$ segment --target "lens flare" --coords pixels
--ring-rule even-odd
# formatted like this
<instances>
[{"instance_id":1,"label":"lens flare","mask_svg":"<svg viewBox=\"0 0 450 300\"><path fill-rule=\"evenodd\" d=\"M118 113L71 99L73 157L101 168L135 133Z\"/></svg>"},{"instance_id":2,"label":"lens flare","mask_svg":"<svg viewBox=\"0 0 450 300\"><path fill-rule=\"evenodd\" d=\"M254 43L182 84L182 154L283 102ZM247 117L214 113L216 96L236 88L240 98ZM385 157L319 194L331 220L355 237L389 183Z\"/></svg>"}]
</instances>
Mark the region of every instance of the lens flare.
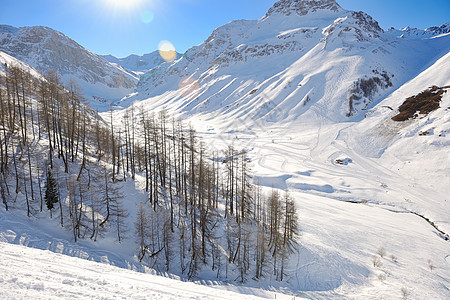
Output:
<instances>
[{"instance_id":1,"label":"lens flare","mask_svg":"<svg viewBox=\"0 0 450 300\"><path fill-rule=\"evenodd\" d=\"M191 78L184 78L179 82L178 86L179 90L181 93L183 97L189 97L187 96L195 97L199 94L200 90L200 87L198 83L195 79Z\"/></svg>"},{"instance_id":2,"label":"lens flare","mask_svg":"<svg viewBox=\"0 0 450 300\"><path fill-rule=\"evenodd\" d=\"M172 43L171 43L168 41L161 41L158 48L160 56L166 61L168 62L172 62L176 59L177 55L175 48Z\"/></svg>"},{"instance_id":3,"label":"lens flare","mask_svg":"<svg viewBox=\"0 0 450 300\"><path fill-rule=\"evenodd\" d=\"M146 10L141 13L141 20L142 22L147 24L152 22L154 18L154 14L153 12L149 10Z\"/></svg>"}]
</instances>

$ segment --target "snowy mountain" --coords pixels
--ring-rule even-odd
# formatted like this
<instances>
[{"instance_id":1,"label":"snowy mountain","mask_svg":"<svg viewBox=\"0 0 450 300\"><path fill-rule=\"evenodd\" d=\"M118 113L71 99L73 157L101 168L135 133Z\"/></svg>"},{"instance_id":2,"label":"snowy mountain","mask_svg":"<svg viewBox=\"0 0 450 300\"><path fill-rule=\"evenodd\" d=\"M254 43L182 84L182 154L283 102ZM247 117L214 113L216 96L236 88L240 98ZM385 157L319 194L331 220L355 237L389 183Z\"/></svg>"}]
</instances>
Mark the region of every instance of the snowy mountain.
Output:
<instances>
[{"instance_id":1,"label":"snowy mountain","mask_svg":"<svg viewBox=\"0 0 450 300\"><path fill-rule=\"evenodd\" d=\"M17 59L11 56L4 52L0 51L0 75L4 75L5 67L5 63L7 67L12 65L17 66L24 70L28 71L33 77L38 78L42 78L42 75L36 70L32 67Z\"/></svg>"},{"instance_id":2,"label":"snowy mountain","mask_svg":"<svg viewBox=\"0 0 450 300\"><path fill-rule=\"evenodd\" d=\"M87 50L66 36L59 32L49 28L40 26L32 27L23 27L19 28L6 25L0 25L0 50L30 65L44 73L48 70L56 71L61 78L63 82L68 83L71 77L79 84L83 91L85 96L95 105L99 104L93 98L108 102L114 100L118 100L132 91L136 87L137 78L120 67L111 64L101 57Z\"/></svg>"},{"instance_id":3,"label":"snowy mountain","mask_svg":"<svg viewBox=\"0 0 450 300\"><path fill-rule=\"evenodd\" d=\"M133 54L123 58L118 58L111 55L107 55L101 56L105 59L111 63L119 66L125 69L129 72L135 74L139 76L164 63L166 63L157 50L153 52L148 53L141 56ZM182 54L178 53L176 59L182 56Z\"/></svg>"},{"instance_id":4,"label":"snowy mountain","mask_svg":"<svg viewBox=\"0 0 450 300\"><path fill-rule=\"evenodd\" d=\"M421 38L428 38L439 35L443 34L447 34L450 33L450 22L447 23L442 25L438 27L438 26L431 27L426 29L421 29L406 27L402 29L400 29L390 28L387 32L397 37L404 38L420 39Z\"/></svg>"},{"instance_id":5,"label":"snowy mountain","mask_svg":"<svg viewBox=\"0 0 450 300\"><path fill-rule=\"evenodd\" d=\"M258 20L244 20L234 21L216 29L205 42L188 50L182 58L170 65L162 65L142 76L137 89L138 93L131 96L123 104L136 100L152 98L151 102L167 106L188 114L211 113L211 118L227 115L234 118L250 114L267 115L269 106L276 109L283 119L307 118L318 111L326 111L327 118L338 121L364 117L364 111L372 107L392 91L415 76L427 66L450 50L449 35L440 30L427 30L428 38L402 39L389 32L384 32L375 20L365 13L344 10L334 0L310 1L285 0L276 2L264 17Z\"/></svg>"},{"instance_id":6,"label":"snowy mountain","mask_svg":"<svg viewBox=\"0 0 450 300\"><path fill-rule=\"evenodd\" d=\"M450 170L448 151L450 144L450 37L447 24L426 30L405 29L384 31L373 18L362 12L345 11L333 0L280 0L261 19L233 21L216 29L205 42L190 49L177 62L160 64L142 75L136 91L122 101L124 109L100 114L124 143L113 149L123 158L115 187L123 193L129 215L124 223L133 232L141 203L149 204L144 167L132 175L126 172L124 159L137 146L137 159L155 158L166 150L157 150L157 133L167 129L167 152L177 156L171 141L186 140L187 126L171 133L172 119L165 125L146 130L144 124L160 124L153 113L165 110L164 118L179 117L192 124L201 140L196 147L180 142L181 148L195 149L191 153L203 153L205 147L221 156L229 146L247 151L246 161L252 166L252 179L260 185L263 194L288 189L299 212L300 248L286 264L286 281L280 282L273 275L270 254L266 262L269 270L265 277L257 279L251 271L246 282L234 287L226 283L236 284L237 269L221 257L218 271L201 262L197 282L258 296L274 298L270 290L281 290L292 295L276 295L276 299L298 297L320 299L448 299L450 219L448 203ZM121 243L117 241L114 225L96 226L96 219L104 220L105 210L94 211L96 197L105 194L98 188L79 188L81 199L82 191L92 191L90 197L77 207L75 195L66 195L65 230L60 229L58 217L50 218L47 211L37 213L38 201L30 202L37 212L28 218L24 209L27 184L20 181L22 188L19 194L11 192L10 211L0 210L0 242L3 264L0 294L51 297L55 292L41 278L58 285L62 297L116 297L142 297L143 293L159 298L214 297L232 298L241 296L218 293L143 274L136 274L87 261L91 260L134 270L149 271L137 257L138 242L131 236ZM116 164L110 162L103 145L112 144L106 134L97 134L93 123L87 127L98 140L88 148L86 174L97 168L106 168L96 181L107 183L106 170ZM86 238L74 243L75 230L68 211L71 207L84 208L87 220L105 236L93 241L86 225ZM433 104L433 110L423 114L419 108L403 121L393 120L408 99L424 99ZM183 256L181 239L175 238L169 249L175 256L170 265L176 269ZM18 244L86 259L82 261L2 243ZM83 167L74 163L65 182L74 184ZM28 71L33 69L0 51L0 62L16 62ZM149 132L156 136L151 148L139 143ZM170 277L165 268L151 263L154 272ZM203 158L221 165L228 163L214 156ZM21 178L27 178L25 163L20 162ZM35 259L40 267L28 268L30 259ZM37 148L46 149L45 133ZM123 63L131 65L140 58L134 57ZM161 214L152 215L152 231L154 218L166 218ZM13 177L9 184L11 189L18 184ZM216 247L218 254L227 252L226 248ZM35 168L44 160L33 159ZM23 149L12 143L7 149ZM219 272L232 275L218 279ZM219 231L217 236L225 239L225 232ZM141 155L147 151L154 151L152 155ZM132 136L134 146L127 145ZM59 160L61 177L63 163ZM215 259L214 253L205 260ZM159 174L152 182L158 182Z\"/></svg>"},{"instance_id":7,"label":"snowy mountain","mask_svg":"<svg viewBox=\"0 0 450 300\"><path fill-rule=\"evenodd\" d=\"M188 50L182 58L170 65L159 66L141 77L136 93L121 101L125 107L133 104L134 111L157 111L163 108L173 116L182 118L194 124L206 145L213 150L221 151L230 145L247 149L254 168L255 178L265 189L291 190L299 208L302 232L302 249L297 267L298 278L290 285L316 299L370 299L423 298L446 299L450 296L446 285L450 275L448 265L449 209L448 205L450 164L448 157L449 133L450 70L449 66L450 36L447 30L448 25L422 30L423 34L405 34L406 30L383 30L368 14L343 10L335 1L304 1L286 0L277 2L260 20L238 20L217 28L205 42ZM438 86L443 94L436 110L402 122L392 120L405 100L427 90L432 86ZM116 117L124 115L132 110L116 111Z\"/></svg>"}]
</instances>

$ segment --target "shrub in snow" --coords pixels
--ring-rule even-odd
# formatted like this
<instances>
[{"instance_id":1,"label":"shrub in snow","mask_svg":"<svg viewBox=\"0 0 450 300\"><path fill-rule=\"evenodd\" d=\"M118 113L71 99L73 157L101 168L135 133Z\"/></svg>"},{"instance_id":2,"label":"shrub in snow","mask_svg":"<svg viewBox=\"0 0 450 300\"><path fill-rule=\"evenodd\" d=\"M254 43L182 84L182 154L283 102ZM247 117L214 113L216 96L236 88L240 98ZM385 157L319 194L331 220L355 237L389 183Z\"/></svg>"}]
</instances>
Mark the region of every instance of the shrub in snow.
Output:
<instances>
[{"instance_id":1,"label":"shrub in snow","mask_svg":"<svg viewBox=\"0 0 450 300\"><path fill-rule=\"evenodd\" d=\"M379 254L382 259L386 254L386 250L382 247L381 247L377 250L377 254Z\"/></svg>"},{"instance_id":2,"label":"shrub in snow","mask_svg":"<svg viewBox=\"0 0 450 300\"><path fill-rule=\"evenodd\" d=\"M431 260L428 260L428 266L431 272L433 271L435 267Z\"/></svg>"},{"instance_id":3,"label":"shrub in snow","mask_svg":"<svg viewBox=\"0 0 450 300\"><path fill-rule=\"evenodd\" d=\"M403 287L401 288L402 298L403 299L407 299L409 297L410 293L407 288Z\"/></svg>"},{"instance_id":4,"label":"shrub in snow","mask_svg":"<svg viewBox=\"0 0 450 300\"><path fill-rule=\"evenodd\" d=\"M427 114L439 108L442 96L450 86L441 88L434 86L429 89L422 92L417 95L407 98L405 102L399 107L399 114L393 117L392 120L401 122L406 120L415 118L418 116L417 111L420 114Z\"/></svg>"},{"instance_id":5,"label":"shrub in snow","mask_svg":"<svg viewBox=\"0 0 450 300\"><path fill-rule=\"evenodd\" d=\"M384 282L386 279L386 275L384 274L381 274L377 275L377 277L380 282Z\"/></svg>"},{"instance_id":6,"label":"shrub in snow","mask_svg":"<svg viewBox=\"0 0 450 300\"><path fill-rule=\"evenodd\" d=\"M373 256L372 259L373 268L374 267L381 267L382 265L381 259L377 256Z\"/></svg>"}]
</instances>

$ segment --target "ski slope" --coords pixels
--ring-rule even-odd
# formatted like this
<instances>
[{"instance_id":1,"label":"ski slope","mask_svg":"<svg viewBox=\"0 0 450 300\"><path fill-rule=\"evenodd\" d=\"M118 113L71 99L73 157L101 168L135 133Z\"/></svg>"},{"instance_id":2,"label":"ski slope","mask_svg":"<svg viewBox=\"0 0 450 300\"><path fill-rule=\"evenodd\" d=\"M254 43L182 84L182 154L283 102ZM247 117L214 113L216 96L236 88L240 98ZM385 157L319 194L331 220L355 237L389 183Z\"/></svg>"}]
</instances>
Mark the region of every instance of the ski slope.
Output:
<instances>
[{"instance_id":1,"label":"ski slope","mask_svg":"<svg viewBox=\"0 0 450 300\"><path fill-rule=\"evenodd\" d=\"M192 283L123 269L109 265L46 251L0 242L0 294L3 299L138 299L252 299L274 298L274 293L261 294L263 297L239 293ZM283 299L282 295L278 295L277 299Z\"/></svg>"}]
</instances>

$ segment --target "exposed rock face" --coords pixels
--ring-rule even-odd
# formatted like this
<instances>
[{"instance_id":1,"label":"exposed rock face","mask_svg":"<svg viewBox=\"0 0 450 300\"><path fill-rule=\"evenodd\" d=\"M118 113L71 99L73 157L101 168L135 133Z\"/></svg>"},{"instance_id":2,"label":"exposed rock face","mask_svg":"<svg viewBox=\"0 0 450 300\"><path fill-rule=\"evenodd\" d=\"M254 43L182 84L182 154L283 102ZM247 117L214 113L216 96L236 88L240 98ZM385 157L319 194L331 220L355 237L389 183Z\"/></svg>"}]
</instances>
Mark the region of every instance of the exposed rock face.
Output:
<instances>
[{"instance_id":1,"label":"exposed rock face","mask_svg":"<svg viewBox=\"0 0 450 300\"><path fill-rule=\"evenodd\" d=\"M379 26L378 22L374 20L371 16L365 13L360 11L361 12L353 12L352 17L356 20L356 24L366 31L372 32L375 33L380 33L384 32L382 28Z\"/></svg>"},{"instance_id":2,"label":"exposed rock face","mask_svg":"<svg viewBox=\"0 0 450 300\"><path fill-rule=\"evenodd\" d=\"M275 13L283 14L288 16L294 13L301 15L305 15L311 12L315 12L319 10L328 10L337 12L343 9L337 4L335 0L281 0L276 2L273 6L268 12L266 16L269 16Z\"/></svg>"},{"instance_id":3,"label":"exposed rock face","mask_svg":"<svg viewBox=\"0 0 450 300\"><path fill-rule=\"evenodd\" d=\"M95 92L86 96L96 96L110 98L114 95L116 88L121 90L115 98L119 99L136 87L137 79L122 69L112 65L101 57L89 51L58 31L43 26L17 28L12 26L0 25L0 50L30 65L44 73L48 70L56 71L59 76L65 81L71 78L75 79L83 89L89 90L89 87L102 85L105 93L100 88L96 88Z\"/></svg>"},{"instance_id":4,"label":"exposed rock face","mask_svg":"<svg viewBox=\"0 0 450 300\"><path fill-rule=\"evenodd\" d=\"M450 22L447 23L442 25L438 27L437 26L431 27L425 30L427 32L429 32L435 35L446 34L446 33L450 33Z\"/></svg>"}]
</instances>

